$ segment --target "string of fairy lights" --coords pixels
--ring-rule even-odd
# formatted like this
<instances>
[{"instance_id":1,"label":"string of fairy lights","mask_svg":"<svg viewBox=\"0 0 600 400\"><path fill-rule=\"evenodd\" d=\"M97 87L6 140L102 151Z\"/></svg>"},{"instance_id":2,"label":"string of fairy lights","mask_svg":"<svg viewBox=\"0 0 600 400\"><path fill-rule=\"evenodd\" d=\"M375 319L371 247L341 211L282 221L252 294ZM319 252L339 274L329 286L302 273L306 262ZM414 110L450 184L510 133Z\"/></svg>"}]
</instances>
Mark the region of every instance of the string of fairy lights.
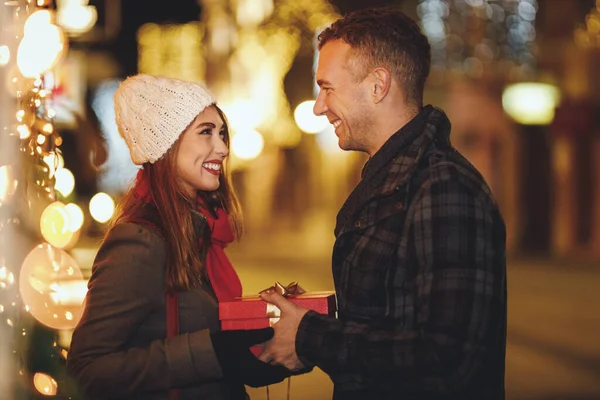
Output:
<instances>
[{"instance_id":1,"label":"string of fairy lights","mask_svg":"<svg viewBox=\"0 0 600 400\"><path fill-rule=\"evenodd\" d=\"M27 355L36 344L31 336L36 336L36 324L53 333L48 348L44 352L52 359L66 358L67 351L60 343L61 334L75 327L81 316L81 301L85 291L85 280L77 262L68 252L77 242L83 222L83 212L75 202L71 202L74 185L73 174L65 167L60 148L63 139L56 128L55 93L60 84L54 70L67 53L67 35L55 22L57 15L50 3L43 0L4 1L2 12L2 34L0 38L0 65L3 77L1 127L3 149L0 160L0 342L0 364L10 366L8 370L15 373L15 377L5 376L4 382L14 381L12 387L1 387L8 392L29 398L36 395L52 396L60 394L59 384L66 377L53 375L48 369L32 369Z\"/></svg>"}]
</instances>

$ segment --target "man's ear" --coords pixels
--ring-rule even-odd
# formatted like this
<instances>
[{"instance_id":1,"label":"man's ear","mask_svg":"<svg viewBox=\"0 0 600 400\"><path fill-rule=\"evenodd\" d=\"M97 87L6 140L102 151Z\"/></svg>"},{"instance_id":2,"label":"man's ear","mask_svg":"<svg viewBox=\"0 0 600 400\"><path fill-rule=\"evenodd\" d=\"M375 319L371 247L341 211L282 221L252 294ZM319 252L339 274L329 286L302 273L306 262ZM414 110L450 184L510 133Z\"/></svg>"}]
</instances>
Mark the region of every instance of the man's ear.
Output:
<instances>
[{"instance_id":1,"label":"man's ear","mask_svg":"<svg viewBox=\"0 0 600 400\"><path fill-rule=\"evenodd\" d=\"M385 98L389 91L391 86L392 77L390 71L383 67L378 67L373 70L373 74L375 79L373 81L372 92L371 94L375 103L379 103Z\"/></svg>"}]
</instances>

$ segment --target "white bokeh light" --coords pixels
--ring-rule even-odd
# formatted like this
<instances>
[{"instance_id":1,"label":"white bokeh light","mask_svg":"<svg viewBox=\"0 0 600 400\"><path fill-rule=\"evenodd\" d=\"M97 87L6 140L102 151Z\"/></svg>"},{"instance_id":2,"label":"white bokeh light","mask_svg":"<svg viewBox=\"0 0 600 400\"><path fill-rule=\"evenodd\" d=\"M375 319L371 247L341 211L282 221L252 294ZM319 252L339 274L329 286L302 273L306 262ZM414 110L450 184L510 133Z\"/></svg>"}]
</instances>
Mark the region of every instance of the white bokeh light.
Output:
<instances>
[{"instance_id":1,"label":"white bokeh light","mask_svg":"<svg viewBox=\"0 0 600 400\"><path fill-rule=\"evenodd\" d=\"M294 119L299 128L305 133L314 134L324 131L328 127L329 123L328 119L324 116L317 116L312 112L315 104L315 100L309 100L301 103L297 106L294 112Z\"/></svg>"},{"instance_id":2,"label":"white bokeh light","mask_svg":"<svg viewBox=\"0 0 600 400\"><path fill-rule=\"evenodd\" d=\"M31 315L42 324L54 329L73 329L81 319L82 307L81 302L72 302L64 305L60 300L61 287L65 284L84 281L83 275L75 260L63 250L44 243L34 248L27 256L23 262L19 277L19 287L21 296Z\"/></svg>"},{"instance_id":3,"label":"white bokeh light","mask_svg":"<svg viewBox=\"0 0 600 400\"><path fill-rule=\"evenodd\" d=\"M250 160L254 159L260 155L264 147L264 140L262 136L258 131L251 129L246 129L238 131L233 137L231 144L231 149L235 156L243 160Z\"/></svg>"},{"instance_id":4,"label":"white bokeh light","mask_svg":"<svg viewBox=\"0 0 600 400\"><path fill-rule=\"evenodd\" d=\"M502 104L505 111L516 121L522 124L529 125L547 125L553 121L556 107L560 100L560 92L557 87L548 84L533 82L524 82L515 84L508 85L505 89L502 96Z\"/></svg>"},{"instance_id":5,"label":"white bokeh light","mask_svg":"<svg viewBox=\"0 0 600 400\"><path fill-rule=\"evenodd\" d=\"M113 216L115 209L115 205L114 201L107 193L100 192L94 195L90 201L89 206L90 213L93 219L101 223L105 223Z\"/></svg>"},{"instance_id":6,"label":"white bokeh light","mask_svg":"<svg viewBox=\"0 0 600 400\"><path fill-rule=\"evenodd\" d=\"M69 222L68 229L72 232L77 232L83 225L84 219L84 215L82 210L76 203L70 203L65 206L66 211L69 216Z\"/></svg>"},{"instance_id":7,"label":"white bokeh light","mask_svg":"<svg viewBox=\"0 0 600 400\"><path fill-rule=\"evenodd\" d=\"M55 173L55 189L58 190L63 197L67 197L73 192L75 185L75 179L73 173L69 169L65 168L59 168Z\"/></svg>"},{"instance_id":8,"label":"white bokeh light","mask_svg":"<svg viewBox=\"0 0 600 400\"><path fill-rule=\"evenodd\" d=\"M29 16L24 26L24 35L18 47L16 57L18 68L24 77L34 78L52 67L58 59L64 48L65 39L61 29L57 26L51 23L52 16L49 10L38 10Z\"/></svg>"},{"instance_id":9,"label":"white bokeh light","mask_svg":"<svg viewBox=\"0 0 600 400\"><path fill-rule=\"evenodd\" d=\"M48 205L43 212L40 221L40 230L45 240L52 245L59 248L64 248L69 245L73 237L73 231L69 230L71 222L69 214L62 202L55 202Z\"/></svg>"}]
</instances>

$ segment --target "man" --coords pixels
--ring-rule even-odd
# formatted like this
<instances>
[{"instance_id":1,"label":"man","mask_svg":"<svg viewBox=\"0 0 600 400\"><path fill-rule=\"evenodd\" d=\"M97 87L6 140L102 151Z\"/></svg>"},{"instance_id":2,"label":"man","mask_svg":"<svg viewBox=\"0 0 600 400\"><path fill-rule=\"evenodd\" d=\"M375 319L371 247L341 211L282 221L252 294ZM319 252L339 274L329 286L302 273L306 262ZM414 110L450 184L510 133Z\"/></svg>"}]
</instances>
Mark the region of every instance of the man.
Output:
<instances>
[{"instance_id":1,"label":"man","mask_svg":"<svg viewBox=\"0 0 600 400\"><path fill-rule=\"evenodd\" d=\"M362 180L350 195L337 216L332 266L338 300L339 320L300 308L273 292L262 297L281 309L281 321L274 326L275 336L259 358L294 370L318 365L334 382L334 399L503 399L506 332L506 294L505 227L496 203L479 172L450 145L450 123L441 109L422 105L423 89L430 67L430 46L415 22L395 9L374 9L353 12L327 28L319 37L320 56L316 77L321 89L314 108L315 114L326 116L333 125L342 149L366 152L370 157L362 172Z\"/></svg>"}]
</instances>

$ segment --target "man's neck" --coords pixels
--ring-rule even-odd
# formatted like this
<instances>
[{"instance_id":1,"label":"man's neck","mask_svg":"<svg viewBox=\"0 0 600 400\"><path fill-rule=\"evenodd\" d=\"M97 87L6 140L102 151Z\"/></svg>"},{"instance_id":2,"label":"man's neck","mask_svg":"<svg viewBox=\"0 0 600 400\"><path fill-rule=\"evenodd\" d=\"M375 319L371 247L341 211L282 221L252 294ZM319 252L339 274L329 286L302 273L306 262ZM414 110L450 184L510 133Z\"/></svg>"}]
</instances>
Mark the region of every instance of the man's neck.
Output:
<instances>
[{"instance_id":1,"label":"man's neck","mask_svg":"<svg viewBox=\"0 0 600 400\"><path fill-rule=\"evenodd\" d=\"M370 151L368 153L371 158L390 138L392 136L418 115L422 108L421 106L406 108L402 107L391 112L386 113L378 118L377 136Z\"/></svg>"}]
</instances>

